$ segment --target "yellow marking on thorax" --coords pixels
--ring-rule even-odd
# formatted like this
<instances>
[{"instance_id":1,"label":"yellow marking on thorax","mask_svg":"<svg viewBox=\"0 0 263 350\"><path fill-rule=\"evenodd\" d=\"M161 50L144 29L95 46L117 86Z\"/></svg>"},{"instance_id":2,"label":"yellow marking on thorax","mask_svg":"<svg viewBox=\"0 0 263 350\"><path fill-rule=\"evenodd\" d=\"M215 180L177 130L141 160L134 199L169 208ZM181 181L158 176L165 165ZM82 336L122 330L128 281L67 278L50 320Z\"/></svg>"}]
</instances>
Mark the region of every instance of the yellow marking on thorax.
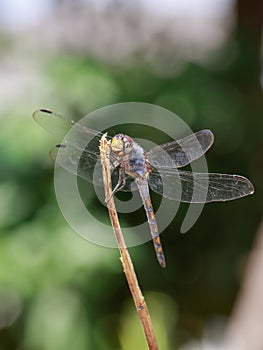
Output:
<instances>
[{"instance_id":1,"label":"yellow marking on thorax","mask_svg":"<svg viewBox=\"0 0 263 350\"><path fill-rule=\"evenodd\" d=\"M161 244L160 237L159 236L155 238L156 243L159 245Z\"/></svg>"}]
</instances>

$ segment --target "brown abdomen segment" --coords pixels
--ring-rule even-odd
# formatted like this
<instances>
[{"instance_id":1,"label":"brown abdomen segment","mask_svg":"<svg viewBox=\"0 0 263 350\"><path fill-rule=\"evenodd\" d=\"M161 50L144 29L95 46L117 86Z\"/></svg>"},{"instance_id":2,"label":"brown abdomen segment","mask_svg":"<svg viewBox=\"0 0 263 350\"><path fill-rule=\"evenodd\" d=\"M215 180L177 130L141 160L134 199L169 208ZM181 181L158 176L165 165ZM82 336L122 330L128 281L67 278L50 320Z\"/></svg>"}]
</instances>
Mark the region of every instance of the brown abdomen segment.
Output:
<instances>
[{"instance_id":1,"label":"brown abdomen segment","mask_svg":"<svg viewBox=\"0 0 263 350\"><path fill-rule=\"evenodd\" d=\"M165 257L164 254L159 234L158 229L156 218L153 209L152 203L150 197L148 184L147 180L142 179L138 179L136 182L143 202L150 229L157 258L159 262L162 267L166 267Z\"/></svg>"}]
</instances>

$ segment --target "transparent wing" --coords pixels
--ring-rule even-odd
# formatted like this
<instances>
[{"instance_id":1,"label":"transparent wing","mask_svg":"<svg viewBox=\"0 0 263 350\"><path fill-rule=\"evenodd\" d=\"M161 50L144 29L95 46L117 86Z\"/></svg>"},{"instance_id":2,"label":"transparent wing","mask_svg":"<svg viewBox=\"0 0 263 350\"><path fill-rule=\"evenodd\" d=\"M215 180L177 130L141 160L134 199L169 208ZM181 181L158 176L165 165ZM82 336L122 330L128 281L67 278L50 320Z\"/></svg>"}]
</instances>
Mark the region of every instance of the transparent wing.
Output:
<instances>
[{"instance_id":1,"label":"transparent wing","mask_svg":"<svg viewBox=\"0 0 263 350\"><path fill-rule=\"evenodd\" d=\"M80 149L73 145L69 144L62 144L54 147L50 150L49 154L52 159L58 164L62 167L69 172L81 177L82 178L99 186L103 186L103 181L101 164L100 159L97 155L89 151ZM135 180L126 174L125 180L125 184L121 191L133 191L136 187L134 181ZM112 184L113 188L117 185L119 177L119 167L112 167Z\"/></svg>"},{"instance_id":2,"label":"transparent wing","mask_svg":"<svg viewBox=\"0 0 263 350\"><path fill-rule=\"evenodd\" d=\"M100 158L99 157L99 141L102 137L103 133L90 129L79 123L76 123L68 120L58 113L45 109L41 109L33 112L33 117L41 126L52 134L62 139L67 135L65 142L67 143L58 145L51 149L49 153L50 157L66 170L88 181L100 186L103 186ZM134 189L134 179L127 175L125 179L125 185L122 189L122 191L130 191ZM112 167L112 181L113 187L117 184L119 177L119 169ZM71 131L69 135L66 134Z\"/></svg>"},{"instance_id":3,"label":"transparent wing","mask_svg":"<svg viewBox=\"0 0 263 350\"><path fill-rule=\"evenodd\" d=\"M236 175L212 173L208 174L204 173L194 173L186 171L178 171L176 168L171 170L161 171L160 172L152 171L149 175L149 184L151 189L169 199L190 203L201 203L219 201L227 201L236 199L253 193L254 189L252 183L246 178L242 176Z\"/></svg>"},{"instance_id":4,"label":"transparent wing","mask_svg":"<svg viewBox=\"0 0 263 350\"><path fill-rule=\"evenodd\" d=\"M86 180L92 182L93 180L93 175L95 167L100 168L100 160L97 155L90 152L84 152L80 149L70 144L62 144L54 147L50 150L49 154L52 159L56 161L56 163L68 171L76 175L80 176ZM98 181L100 182L100 177L98 177Z\"/></svg>"},{"instance_id":5,"label":"transparent wing","mask_svg":"<svg viewBox=\"0 0 263 350\"><path fill-rule=\"evenodd\" d=\"M165 144L153 147L148 153L148 160L151 165L156 168L161 167L175 167L177 168L185 166L190 163L196 159L200 158L211 146L213 144L214 138L213 133L209 130L205 129L185 137L179 140L170 142Z\"/></svg>"},{"instance_id":6,"label":"transparent wing","mask_svg":"<svg viewBox=\"0 0 263 350\"><path fill-rule=\"evenodd\" d=\"M55 112L45 109L41 109L33 112L33 117L42 127L61 140L65 137L70 130L71 131L67 138L67 143L75 145L80 149L83 149L87 148L87 144L89 144L89 149L95 153L99 154L98 145L99 145L99 141L103 134L94 130L90 129L79 123L76 123L73 121L68 120L61 115Z\"/></svg>"}]
</instances>

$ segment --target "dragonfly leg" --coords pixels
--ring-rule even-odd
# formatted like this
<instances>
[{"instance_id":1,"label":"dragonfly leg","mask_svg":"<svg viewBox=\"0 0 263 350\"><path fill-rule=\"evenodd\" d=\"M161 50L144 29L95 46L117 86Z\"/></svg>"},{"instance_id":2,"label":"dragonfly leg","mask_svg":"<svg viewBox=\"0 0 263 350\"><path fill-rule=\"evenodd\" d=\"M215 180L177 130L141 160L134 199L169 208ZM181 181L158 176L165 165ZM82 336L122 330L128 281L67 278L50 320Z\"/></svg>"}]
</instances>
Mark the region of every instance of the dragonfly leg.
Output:
<instances>
[{"instance_id":1,"label":"dragonfly leg","mask_svg":"<svg viewBox=\"0 0 263 350\"><path fill-rule=\"evenodd\" d=\"M113 195L119 191L125 186L126 182L125 178L125 174L124 170L120 167L119 171L119 175L118 182L112 191L112 193L110 197L105 200L106 204L111 199Z\"/></svg>"}]
</instances>

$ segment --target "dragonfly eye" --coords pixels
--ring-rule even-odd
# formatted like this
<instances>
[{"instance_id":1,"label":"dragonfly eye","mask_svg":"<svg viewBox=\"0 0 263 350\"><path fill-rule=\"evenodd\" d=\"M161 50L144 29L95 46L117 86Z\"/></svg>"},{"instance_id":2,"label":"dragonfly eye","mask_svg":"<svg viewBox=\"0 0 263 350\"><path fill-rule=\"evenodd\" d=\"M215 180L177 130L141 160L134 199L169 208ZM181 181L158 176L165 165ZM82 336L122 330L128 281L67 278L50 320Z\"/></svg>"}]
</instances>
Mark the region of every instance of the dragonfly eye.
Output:
<instances>
[{"instance_id":1,"label":"dragonfly eye","mask_svg":"<svg viewBox=\"0 0 263 350\"><path fill-rule=\"evenodd\" d=\"M124 149L123 149L125 154L127 154L131 152L133 148L133 142L132 138L129 138L131 137L125 135L123 138L123 143Z\"/></svg>"},{"instance_id":2,"label":"dragonfly eye","mask_svg":"<svg viewBox=\"0 0 263 350\"><path fill-rule=\"evenodd\" d=\"M132 151L133 147L133 140L129 136L121 134L116 134L112 139L111 144L111 148L113 152L120 153L128 154Z\"/></svg>"},{"instance_id":3,"label":"dragonfly eye","mask_svg":"<svg viewBox=\"0 0 263 350\"><path fill-rule=\"evenodd\" d=\"M115 135L112 139L111 144L111 148L113 152L119 152L123 151L124 145L124 140L123 142L124 135L122 134L117 134L119 135Z\"/></svg>"}]
</instances>

